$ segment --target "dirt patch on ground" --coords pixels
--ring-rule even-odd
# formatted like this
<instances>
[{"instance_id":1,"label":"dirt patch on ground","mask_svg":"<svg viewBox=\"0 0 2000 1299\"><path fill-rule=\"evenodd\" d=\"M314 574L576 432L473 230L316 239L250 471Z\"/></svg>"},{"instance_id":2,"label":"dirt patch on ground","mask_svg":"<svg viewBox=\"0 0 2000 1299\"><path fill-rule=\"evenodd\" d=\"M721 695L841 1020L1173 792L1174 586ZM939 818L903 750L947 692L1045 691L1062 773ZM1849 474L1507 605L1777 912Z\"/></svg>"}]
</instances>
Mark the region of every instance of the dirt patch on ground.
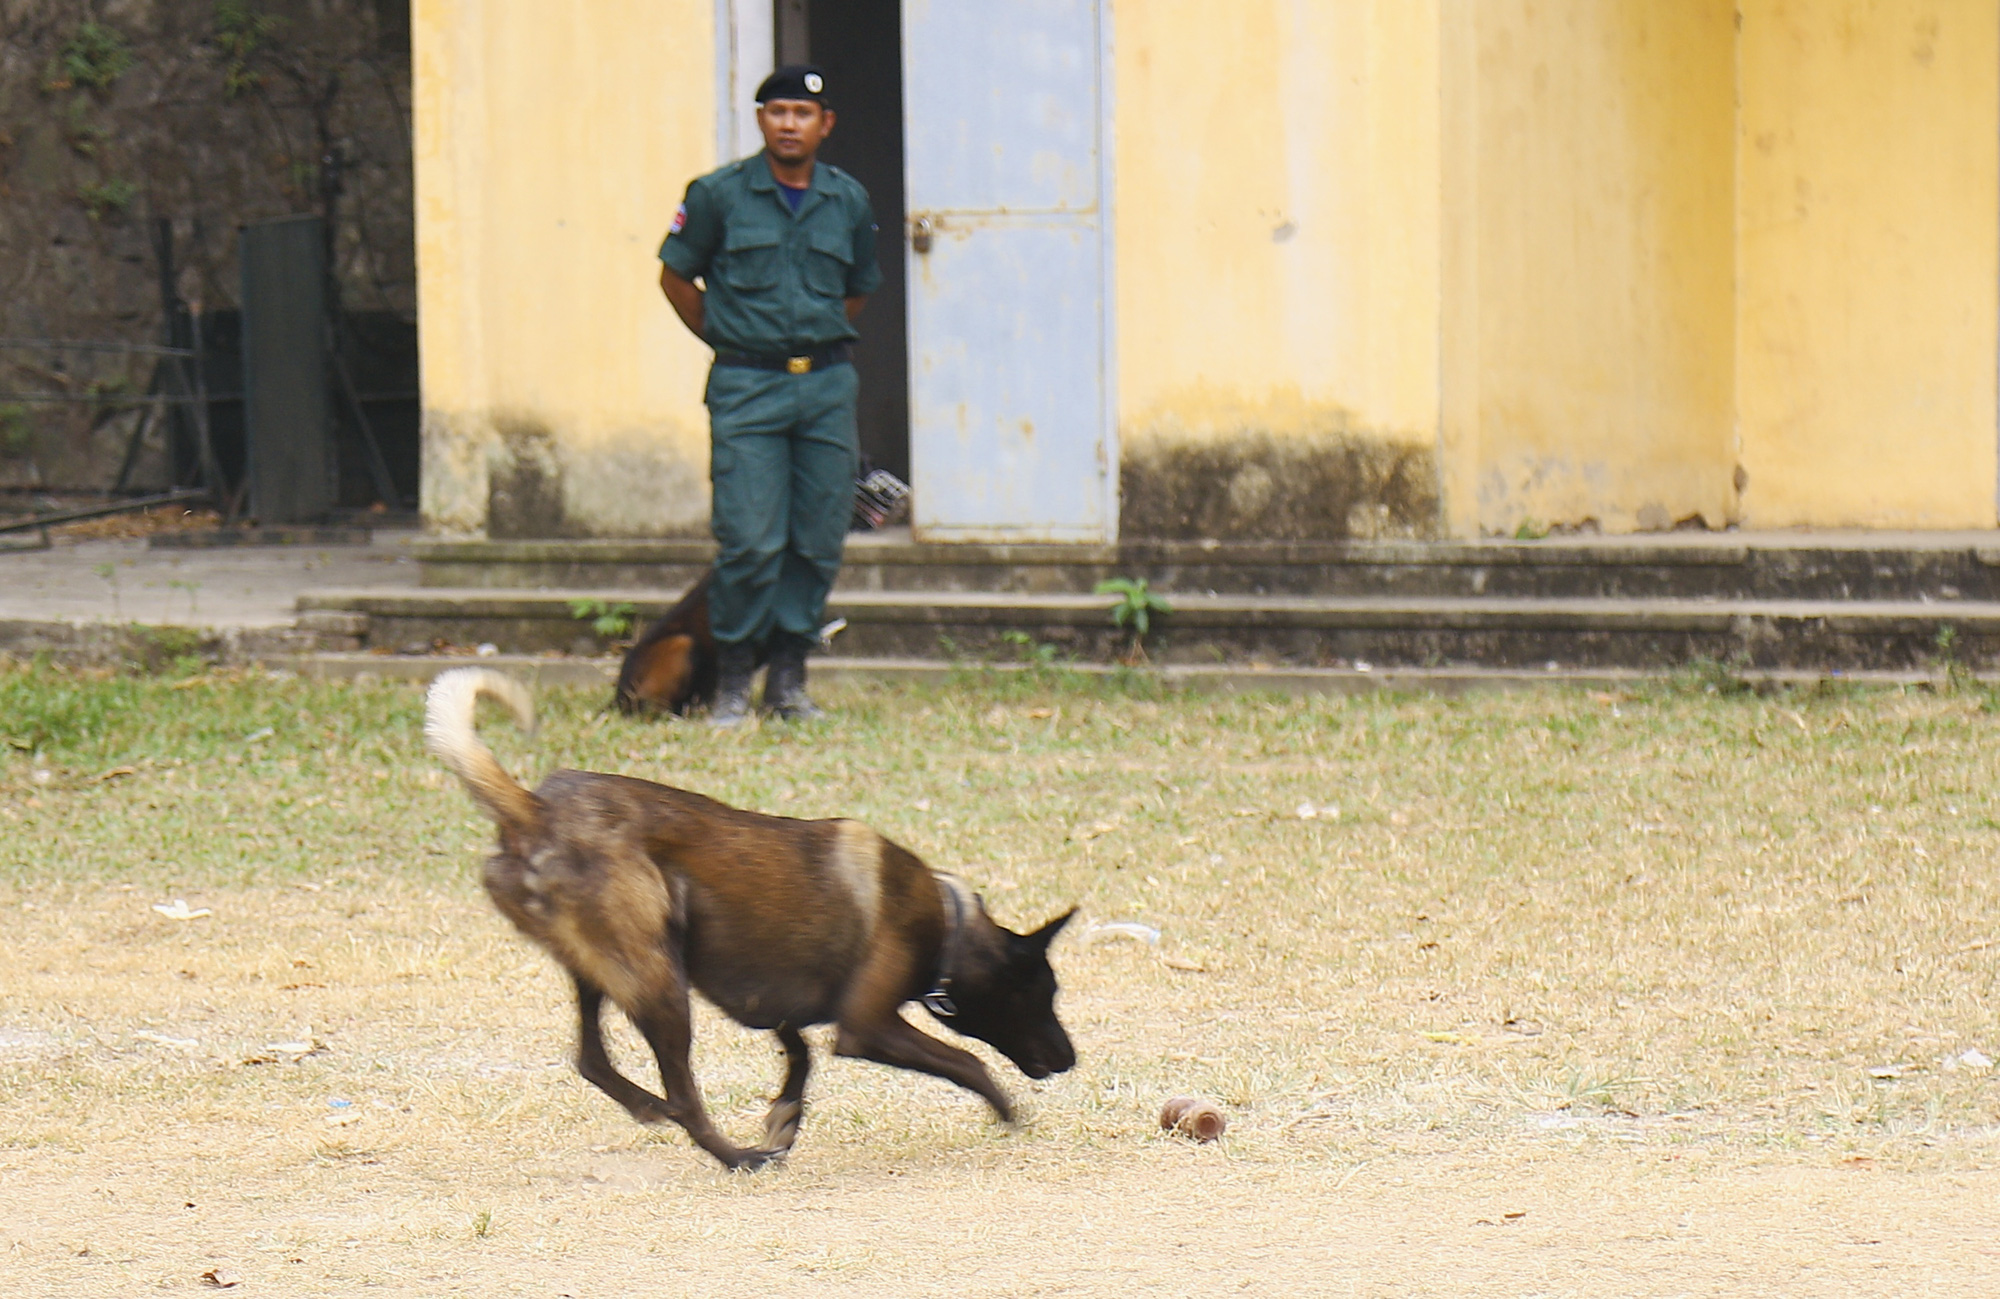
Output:
<instances>
[{"instance_id":1,"label":"dirt patch on ground","mask_svg":"<svg viewBox=\"0 0 2000 1299\"><path fill-rule=\"evenodd\" d=\"M114 887L0 899L15 917L0 1068L9 1099L0 1153L0 1219L20 1292L89 1294L203 1289L203 1273L233 1271L249 1293L594 1294L1466 1294L1969 1294L2000 1281L1991 1173L1962 1166L1991 1157L1991 1134L1940 1134L1917 1172L1905 1152L1881 1158L1765 1149L1755 1125L1711 1115L1674 1119L1535 1109L1435 1129L1333 1109L1317 1117L1238 1095L1231 1135L1208 1149L1159 1135L1151 1119L1158 1099L1218 1067L1157 1045L1205 1036L1199 1023L1159 1035L1173 1011L1133 995L1135 952L1107 944L1062 953L1072 1026L1095 1063L1038 1087L1010 1079L1031 1119L1019 1133L995 1128L976 1101L939 1082L821 1056L807 1129L789 1167L752 1177L723 1174L680 1136L645 1134L568 1070L568 1000L554 970L505 931L471 890L411 888L378 878L300 887L201 890L187 902L214 914L180 922L154 912L155 893ZM731 1129L751 1133L779 1062L764 1040L708 1016L699 1025L697 1057L707 1090Z\"/></svg>"},{"instance_id":2,"label":"dirt patch on ground","mask_svg":"<svg viewBox=\"0 0 2000 1299\"><path fill-rule=\"evenodd\" d=\"M1723 697L1681 693L1292 701L1186 696L1060 678L828 693L839 724L732 734L604 716L601 693L549 693L535 745L494 724L495 748L522 775L575 764L666 780L789 815L855 814L979 886L1000 919L1022 928L1077 900L1085 913L1053 952L1078 1069L1033 1085L988 1056L1028 1119L1011 1133L945 1083L817 1053L806 1126L788 1166L748 1178L724 1175L679 1135L646 1133L570 1071L570 998L555 969L490 911L475 879L490 831L418 748L416 692L208 674L175 681L20 669L0 673L0 901L10 943L0 993L0 1228L17 1290L38 1295L193 1290L222 1268L253 1293L660 1294L1971 1294L2000 1283L1995 1225L2000 898L1990 868L2000 817L1988 774L1992 700L1982 693ZM694 1065L724 1129L751 1135L781 1072L772 1041L701 1013ZM1157 1131L1159 1103L1180 1092L1213 1096L1231 1117L1223 1143L1197 1148ZM1091 926L1118 919L1156 926L1159 944ZM638 1041L621 1031L613 1054L646 1077Z\"/></svg>"}]
</instances>

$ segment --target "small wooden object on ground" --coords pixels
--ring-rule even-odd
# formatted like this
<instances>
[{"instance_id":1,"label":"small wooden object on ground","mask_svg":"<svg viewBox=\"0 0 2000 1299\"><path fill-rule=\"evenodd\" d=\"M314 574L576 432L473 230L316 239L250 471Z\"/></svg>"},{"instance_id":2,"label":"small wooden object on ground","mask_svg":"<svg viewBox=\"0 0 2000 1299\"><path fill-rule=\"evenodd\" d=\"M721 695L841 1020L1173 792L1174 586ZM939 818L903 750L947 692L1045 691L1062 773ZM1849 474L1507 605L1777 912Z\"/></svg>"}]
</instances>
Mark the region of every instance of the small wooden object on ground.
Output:
<instances>
[{"instance_id":1,"label":"small wooden object on ground","mask_svg":"<svg viewBox=\"0 0 2000 1299\"><path fill-rule=\"evenodd\" d=\"M1226 1132L1227 1119L1220 1107L1207 1099L1191 1096L1181 1096L1169 1099L1163 1107L1160 1117L1161 1128L1190 1138L1201 1143L1213 1142Z\"/></svg>"}]
</instances>

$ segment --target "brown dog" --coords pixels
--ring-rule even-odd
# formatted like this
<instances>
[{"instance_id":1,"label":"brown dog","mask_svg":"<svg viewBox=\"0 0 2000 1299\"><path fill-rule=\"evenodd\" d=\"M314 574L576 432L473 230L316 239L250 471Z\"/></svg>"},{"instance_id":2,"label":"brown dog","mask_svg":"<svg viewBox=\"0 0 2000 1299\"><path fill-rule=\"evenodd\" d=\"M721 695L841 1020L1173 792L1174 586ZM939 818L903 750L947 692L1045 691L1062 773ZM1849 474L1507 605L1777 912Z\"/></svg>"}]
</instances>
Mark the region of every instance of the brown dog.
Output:
<instances>
[{"instance_id":1,"label":"brown dog","mask_svg":"<svg viewBox=\"0 0 2000 1299\"><path fill-rule=\"evenodd\" d=\"M718 658L709 618L709 593L713 571L705 572L667 613L648 627L625 655L612 704L626 715L657 709L684 716L691 708L712 704L717 686Z\"/></svg>"},{"instance_id":2,"label":"brown dog","mask_svg":"<svg viewBox=\"0 0 2000 1299\"><path fill-rule=\"evenodd\" d=\"M644 1123L674 1122L728 1168L753 1169L788 1152L797 1134L811 1056L799 1029L828 1021L838 1026L834 1052L933 1074L980 1094L1006 1122L1013 1109L978 1058L910 1026L898 1012L917 999L955 1031L990 1043L1032 1079L1071 1069L1075 1052L1052 1007L1057 985L1046 951L1073 911L1024 936L999 927L963 881L933 872L912 854L853 820L799 821L738 810L693 793L628 777L560 769L532 793L507 775L475 733L475 705L481 694L502 700L524 726L532 726L532 705L520 684L489 669L467 668L441 674L429 692L425 729L428 743L499 826L499 847L485 864L484 884L500 911L564 965L574 979L579 1015L578 1071ZM765 1141L752 1149L735 1146L712 1126L690 1068L690 987L745 1026L773 1030L789 1059L785 1081L767 1116ZM653 1094L621 1075L607 1058L599 1016L608 995L649 1042L660 1067L664 1096Z\"/></svg>"}]
</instances>

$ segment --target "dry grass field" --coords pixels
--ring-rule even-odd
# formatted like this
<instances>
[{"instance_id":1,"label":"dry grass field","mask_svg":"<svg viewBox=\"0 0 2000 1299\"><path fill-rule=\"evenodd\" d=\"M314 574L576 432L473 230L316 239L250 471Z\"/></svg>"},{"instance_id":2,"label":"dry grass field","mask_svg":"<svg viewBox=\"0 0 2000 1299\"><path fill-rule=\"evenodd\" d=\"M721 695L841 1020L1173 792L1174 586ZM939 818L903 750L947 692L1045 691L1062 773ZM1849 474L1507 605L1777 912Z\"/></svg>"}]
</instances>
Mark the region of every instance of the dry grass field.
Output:
<instances>
[{"instance_id":1,"label":"dry grass field","mask_svg":"<svg viewBox=\"0 0 2000 1299\"><path fill-rule=\"evenodd\" d=\"M1715 694L1695 678L1643 692L1291 700L1171 695L1141 679L1097 684L1044 673L831 694L838 724L734 734L602 715L598 695L547 694L534 742L494 719L485 734L517 776L570 764L661 779L783 815L855 815L981 887L998 918L1022 928L1075 901L1084 913L1053 951L1079 1068L1033 1085L987 1053L1028 1122L1000 1130L975 1099L937 1081L820 1054L803 1135L788 1164L750 1177L725 1175L677 1133L646 1132L571 1072L567 984L489 908L476 882L489 828L419 746L419 691L231 676L100 677L0 668L0 1271L11 1294L111 1295L208 1290L207 1273L240 1294L583 1295L1962 1295L2000 1292L1999 809L1993 700L1982 692ZM706 1013L697 1024L696 1069L725 1129L748 1137L781 1073L775 1045ZM1159 1103L1184 1091L1216 1097L1232 1118L1223 1142L1200 1148L1156 1131ZM1158 927L1157 946L1091 926L1127 919ZM643 1079L633 1034L613 1049Z\"/></svg>"}]
</instances>

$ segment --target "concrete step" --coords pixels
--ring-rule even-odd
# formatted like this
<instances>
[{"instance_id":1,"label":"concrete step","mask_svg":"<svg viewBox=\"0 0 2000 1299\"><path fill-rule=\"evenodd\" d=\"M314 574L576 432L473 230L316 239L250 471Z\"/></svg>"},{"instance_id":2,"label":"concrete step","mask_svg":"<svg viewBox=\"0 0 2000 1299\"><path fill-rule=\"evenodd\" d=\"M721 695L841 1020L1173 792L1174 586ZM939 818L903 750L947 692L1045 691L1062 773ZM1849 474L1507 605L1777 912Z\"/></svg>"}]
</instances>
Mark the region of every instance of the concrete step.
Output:
<instances>
[{"instance_id":1,"label":"concrete step","mask_svg":"<svg viewBox=\"0 0 2000 1299\"><path fill-rule=\"evenodd\" d=\"M839 588L844 591L945 591L1020 594L1087 593L1107 577L1145 578L1156 590L1192 594L1688 599L1717 598L1861 600L2000 600L2000 538L1989 532L1913 534L1664 534L1622 538L1563 537L1531 541L1431 542L1280 542L1130 541L1101 546L924 544L899 531L851 536ZM411 543L423 585L444 588L532 588L682 589L710 563L714 546L705 540L421 541Z\"/></svg>"},{"instance_id":2,"label":"concrete step","mask_svg":"<svg viewBox=\"0 0 2000 1299\"><path fill-rule=\"evenodd\" d=\"M1173 689L1301 695L1405 691L1454 695L1482 691L1557 688L1628 689L1663 679L1665 672L1628 669L1502 669L1475 667L1346 668L1156 665L1136 671ZM498 669L534 687L578 687L610 691L620 664L616 656L576 657L558 655L343 652L262 655L259 666L325 680L386 680L426 682L452 667L480 666ZM989 674L1018 675L1039 670L1029 663L958 664L932 659L836 657L815 660L811 673L815 684L868 682L941 684ZM1935 670L1845 672L1833 678L1848 684L1875 687L1945 686L1946 673ZM1750 688L1807 688L1830 679L1827 673L1812 670L1744 669L1732 677ZM1135 669L1100 664L1064 664L1053 670L1060 676L1105 677ZM2000 676L1988 673L1978 678L1990 685Z\"/></svg>"},{"instance_id":3,"label":"concrete step","mask_svg":"<svg viewBox=\"0 0 2000 1299\"><path fill-rule=\"evenodd\" d=\"M1967 668L2000 667L2000 602L1181 595L1147 640L1148 655L1159 663L1202 665L1262 663L1309 667L1474 665L1495 668L1543 667L1665 669L1705 658L1759 669L1921 671L1948 659ZM1009 659L1048 655L1108 663L1126 650L1130 637L1112 622L1113 597L1070 594L839 591L827 611L848 623L832 645L831 656ZM366 647L392 650L490 643L505 651L603 653L610 646L571 611L576 599L630 605L635 628L667 609L678 593L658 591L386 589L312 592L300 596L299 609L310 618L326 612L367 615Z\"/></svg>"}]
</instances>

